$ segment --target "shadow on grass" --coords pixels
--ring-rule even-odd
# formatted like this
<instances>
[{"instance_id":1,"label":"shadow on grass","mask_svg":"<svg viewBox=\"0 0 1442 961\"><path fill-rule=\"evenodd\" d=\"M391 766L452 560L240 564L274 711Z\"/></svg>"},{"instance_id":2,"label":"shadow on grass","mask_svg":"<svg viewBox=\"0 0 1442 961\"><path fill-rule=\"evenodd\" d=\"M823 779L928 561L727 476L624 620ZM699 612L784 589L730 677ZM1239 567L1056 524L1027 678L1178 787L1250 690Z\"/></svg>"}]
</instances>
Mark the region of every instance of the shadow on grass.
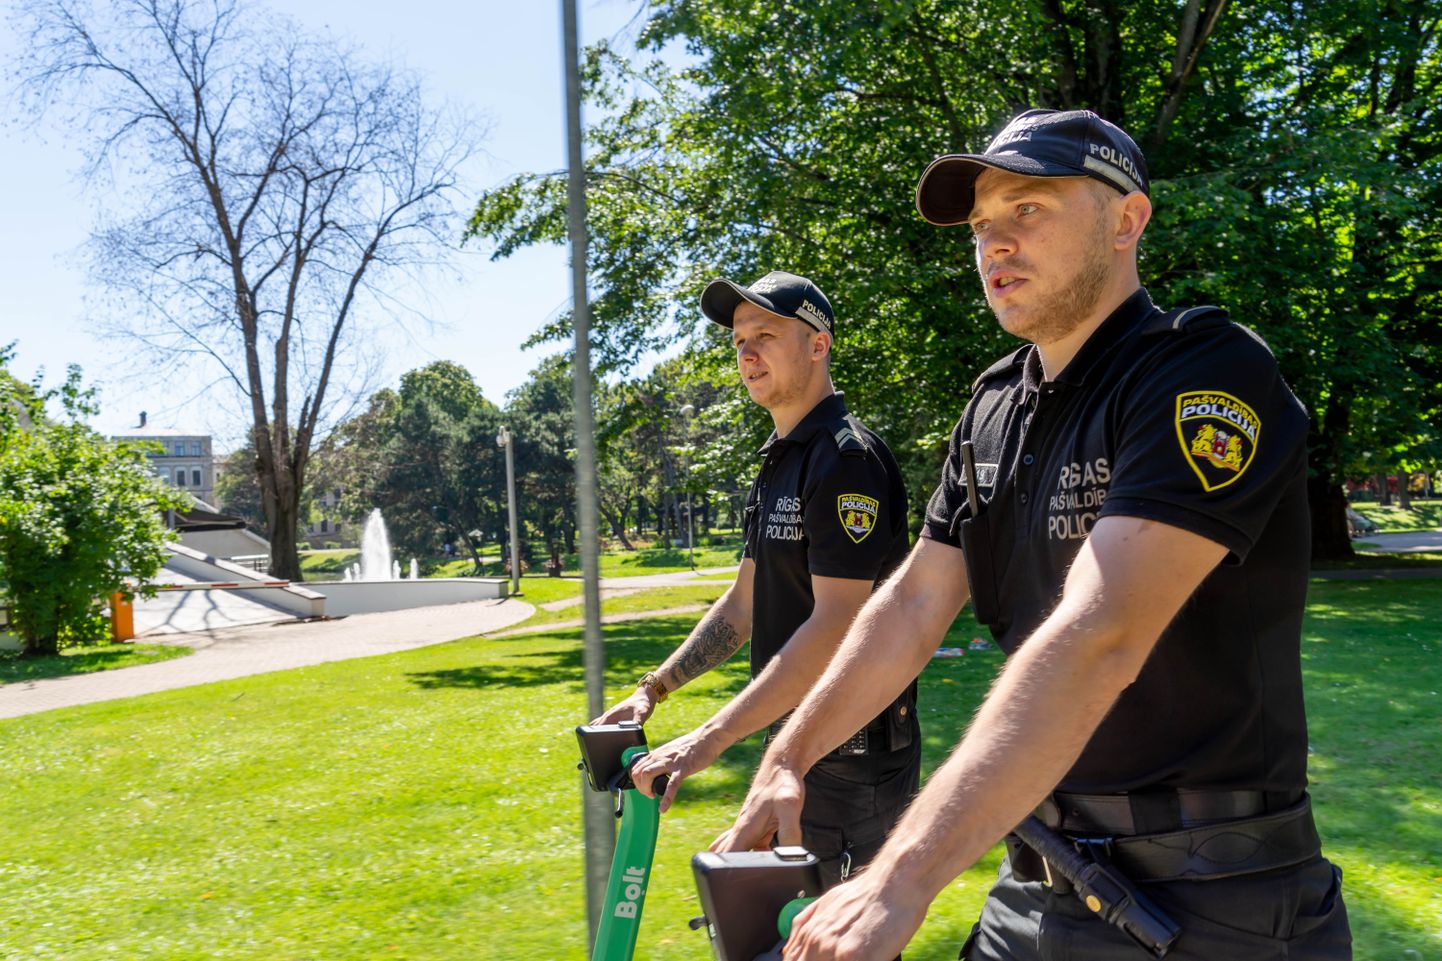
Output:
<instances>
[{"instance_id":1,"label":"shadow on grass","mask_svg":"<svg viewBox=\"0 0 1442 961\"><path fill-rule=\"evenodd\" d=\"M515 653L487 651L483 663L461 668L407 674L413 684L426 689L451 688L480 689L497 686L529 687L558 684L577 691L583 688L583 629L567 628L544 634L497 640L495 644L504 646L516 642ZM606 682L608 686L625 684L665 660L695 623L695 616L649 618L610 626L603 629L606 661ZM536 641L551 642L553 646L537 649Z\"/></svg>"},{"instance_id":2,"label":"shadow on grass","mask_svg":"<svg viewBox=\"0 0 1442 961\"><path fill-rule=\"evenodd\" d=\"M1405 865L1430 878L1442 875L1442 814L1435 809L1438 765L1442 762L1442 729L1436 722L1442 699L1442 646L1436 626L1442 619L1442 582L1334 582L1312 587L1303 645L1314 798L1319 801L1319 825L1328 846L1366 852L1366 865ZM1406 931L1419 948L1429 937L1428 919L1411 916L1406 905L1373 895L1352 907L1355 933L1375 943Z\"/></svg>"},{"instance_id":3,"label":"shadow on grass","mask_svg":"<svg viewBox=\"0 0 1442 961\"><path fill-rule=\"evenodd\" d=\"M191 653L189 648L160 645L125 645L111 645L41 657L22 657L17 654L0 654L0 684L29 681L82 674L133 666L165 660Z\"/></svg>"}]
</instances>

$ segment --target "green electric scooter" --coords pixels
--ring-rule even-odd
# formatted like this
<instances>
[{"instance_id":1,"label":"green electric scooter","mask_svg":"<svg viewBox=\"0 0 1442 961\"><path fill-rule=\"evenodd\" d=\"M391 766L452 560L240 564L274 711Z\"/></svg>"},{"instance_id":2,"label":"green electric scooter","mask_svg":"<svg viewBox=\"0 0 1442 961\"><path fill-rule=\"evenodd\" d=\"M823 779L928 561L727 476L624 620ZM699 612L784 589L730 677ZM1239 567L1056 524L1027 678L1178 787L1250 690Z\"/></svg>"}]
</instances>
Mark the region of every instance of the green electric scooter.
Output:
<instances>
[{"instance_id":1,"label":"green electric scooter","mask_svg":"<svg viewBox=\"0 0 1442 961\"><path fill-rule=\"evenodd\" d=\"M696 855L692 862L704 915L691 921L692 929L707 928L718 961L744 961L779 956L778 938L784 942L796 913L822 892L817 859L801 847L783 847L770 851ZM659 826L658 800L639 793L629 775L633 764L648 752L643 728L632 721L613 725L581 725L576 731L589 788L614 795L621 824L591 961L631 961L635 950ZM665 792L667 778L657 777L654 787L657 796Z\"/></svg>"}]
</instances>

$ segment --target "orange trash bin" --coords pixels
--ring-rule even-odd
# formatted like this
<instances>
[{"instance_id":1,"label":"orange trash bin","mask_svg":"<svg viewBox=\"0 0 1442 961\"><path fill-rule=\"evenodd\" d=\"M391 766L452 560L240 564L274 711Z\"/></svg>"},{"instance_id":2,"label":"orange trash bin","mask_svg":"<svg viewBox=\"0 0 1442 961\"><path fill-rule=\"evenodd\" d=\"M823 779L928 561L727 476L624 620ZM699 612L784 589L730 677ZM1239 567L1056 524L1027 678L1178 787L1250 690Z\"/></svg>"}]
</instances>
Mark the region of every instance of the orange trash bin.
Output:
<instances>
[{"instance_id":1,"label":"orange trash bin","mask_svg":"<svg viewBox=\"0 0 1442 961\"><path fill-rule=\"evenodd\" d=\"M127 598L121 593L117 592L111 595L110 604L112 631L113 640L117 642L131 640L135 637L133 606L132 600Z\"/></svg>"}]
</instances>

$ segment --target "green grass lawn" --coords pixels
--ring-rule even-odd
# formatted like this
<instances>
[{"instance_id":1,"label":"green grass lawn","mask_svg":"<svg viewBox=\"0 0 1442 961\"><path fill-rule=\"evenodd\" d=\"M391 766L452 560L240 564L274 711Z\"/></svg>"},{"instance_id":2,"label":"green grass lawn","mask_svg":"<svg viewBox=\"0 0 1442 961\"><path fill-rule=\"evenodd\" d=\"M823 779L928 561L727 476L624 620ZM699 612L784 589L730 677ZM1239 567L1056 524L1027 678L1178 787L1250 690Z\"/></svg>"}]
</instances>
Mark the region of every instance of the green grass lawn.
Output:
<instances>
[{"instance_id":1,"label":"green grass lawn","mask_svg":"<svg viewBox=\"0 0 1442 961\"><path fill-rule=\"evenodd\" d=\"M628 551L617 549L602 553L600 557L600 575L604 577L622 577L686 571L692 569L686 547L676 548L650 548ZM313 557L302 556L302 568L307 577L340 576L346 566L355 561L356 552L336 551L316 551L309 555L343 555L335 558L327 556ZM730 566L739 564L742 546L714 547L697 544L693 550L697 568ZM441 577L460 577L476 575L476 567L468 557L437 563L426 576ZM501 561L490 561L481 565L478 576L493 577L508 577ZM562 572L565 577L580 577L580 563L577 555L564 555ZM538 560L523 577L545 576L543 554L537 554Z\"/></svg>"},{"instance_id":2,"label":"green grass lawn","mask_svg":"<svg viewBox=\"0 0 1442 961\"><path fill-rule=\"evenodd\" d=\"M338 579L343 576L345 569L359 560L360 552L354 549L332 549L328 550L312 550L300 552L300 564L303 577L309 580Z\"/></svg>"},{"instance_id":3,"label":"green grass lawn","mask_svg":"<svg viewBox=\"0 0 1442 961\"><path fill-rule=\"evenodd\" d=\"M649 589L637 593L602 598L602 615L606 615L661 610L701 604L710 605L731 585L729 581L704 581L700 583ZM515 628L577 621L584 616L584 605L579 603L551 611L539 609L533 615ZM533 604L546 603L527 593L522 599ZM573 596L580 596L579 582L571 582L578 584ZM691 616L692 624L698 617L698 613Z\"/></svg>"},{"instance_id":4,"label":"green grass lawn","mask_svg":"<svg viewBox=\"0 0 1442 961\"><path fill-rule=\"evenodd\" d=\"M573 727L586 719L578 629L504 640L478 639L0 721L0 784L8 830L0 831L0 943L6 960L243 959L270 961L581 959L585 956L579 785ZM1439 799L1442 581L1314 582L1305 642L1314 790L1326 846L1345 871L1359 959L1437 957L1442 943L1442 803ZM704 936L685 925L698 911L688 860L730 822L760 751L753 738L686 785L677 808L664 818L638 959L708 959ZM934 768L961 730L1001 662L996 651L932 662L921 678L926 770ZM616 624L606 629L608 696L623 695L641 673L659 663L696 619L689 615ZM913 961L952 959L988 887L999 854L995 852L945 890L906 956ZM744 657L668 700L648 727L654 744L695 726L746 682ZM945 644L960 647L979 631L970 623L955 626Z\"/></svg>"},{"instance_id":5,"label":"green grass lawn","mask_svg":"<svg viewBox=\"0 0 1442 961\"><path fill-rule=\"evenodd\" d=\"M1403 510L1395 506L1382 507L1374 503L1357 503L1352 505L1353 509L1378 525L1380 532L1387 533L1435 530L1442 529L1442 499L1423 500L1414 499L1409 510Z\"/></svg>"},{"instance_id":6,"label":"green grass lawn","mask_svg":"<svg viewBox=\"0 0 1442 961\"><path fill-rule=\"evenodd\" d=\"M617 577L686 571L691 569L687 549L683 546L679 548L664 547L632 551L614 550L600 556L600 575L604 577ZM742 545L723 547L704 547L698 542L693 549L696 568L732 566L740 563ZM566 557L565 573L579 573L579 562L573 557Z\"/></svg>"},{"instance_id":7,"label":"green grass lawn","mask_svg":"<svg viewBox=\"0 0 1442 961\"><path fill-rule=\"evenodd\" d=\"M0 684L66 676L133 666L167 660L192 653L191 648L166 645L124 643L69 649L58 655L34 658L20 658L17 653L0 652Z\"/></svg>"}]
</instances>

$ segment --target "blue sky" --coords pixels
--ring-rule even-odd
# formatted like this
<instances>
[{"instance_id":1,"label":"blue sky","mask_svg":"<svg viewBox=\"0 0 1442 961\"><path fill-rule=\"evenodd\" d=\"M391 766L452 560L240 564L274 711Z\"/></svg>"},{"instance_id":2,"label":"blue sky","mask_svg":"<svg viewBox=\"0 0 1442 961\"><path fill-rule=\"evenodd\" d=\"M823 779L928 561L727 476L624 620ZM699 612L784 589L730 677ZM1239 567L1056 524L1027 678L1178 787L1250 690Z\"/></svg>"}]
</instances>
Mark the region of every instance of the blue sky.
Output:
<instances>
[{"instance_id":1,"label":"blue sky","mask_svg":"<svg viewBox=\"0 0 1442 961\"><path fill-rule=\"evenodd\" d=\"M25 379L44 366L48 383L58 383L68 362L81 363L87 380L100 388L102 412L93 424L104 433L133 426L140 409L150 412L150 422L213 434L223 450L245 426L233 393L214 390L203 403L191 400L203 382L200 372L138 362L125 344L100 341L85 311L103 292L91 286L77 255L105 198L88 191L76 175L82 158L68 131L24 125L12 112L4 116L0 177L5 186L0 235L0 343L19 340L13 372ZM392 58L421 73L433 94L470 106L490 120L490 135L465 175L479 189L498 184L519 171L559 170L565 163L564 125L559 2L412 0L403 4L373 0L294 0L270 4L310 31L328 31L359 44L378 59ZM433 333L403 339L389 355L382 383L394 383L400 373L436 359L454 360L470 369L486 396L497 402L524 380L544 352L520 350L520 343L546 319L569 304L570 280L565 249L532 249L494 264L478 249L458 259L459 280L431 278L424 292L407 292L438 325ZM639 0L579 0L583 43L607 36L627 44L636 32ZM11 62L21 42L8 21L0 32L0 57Z\"/></svg>"}]
</instances>

